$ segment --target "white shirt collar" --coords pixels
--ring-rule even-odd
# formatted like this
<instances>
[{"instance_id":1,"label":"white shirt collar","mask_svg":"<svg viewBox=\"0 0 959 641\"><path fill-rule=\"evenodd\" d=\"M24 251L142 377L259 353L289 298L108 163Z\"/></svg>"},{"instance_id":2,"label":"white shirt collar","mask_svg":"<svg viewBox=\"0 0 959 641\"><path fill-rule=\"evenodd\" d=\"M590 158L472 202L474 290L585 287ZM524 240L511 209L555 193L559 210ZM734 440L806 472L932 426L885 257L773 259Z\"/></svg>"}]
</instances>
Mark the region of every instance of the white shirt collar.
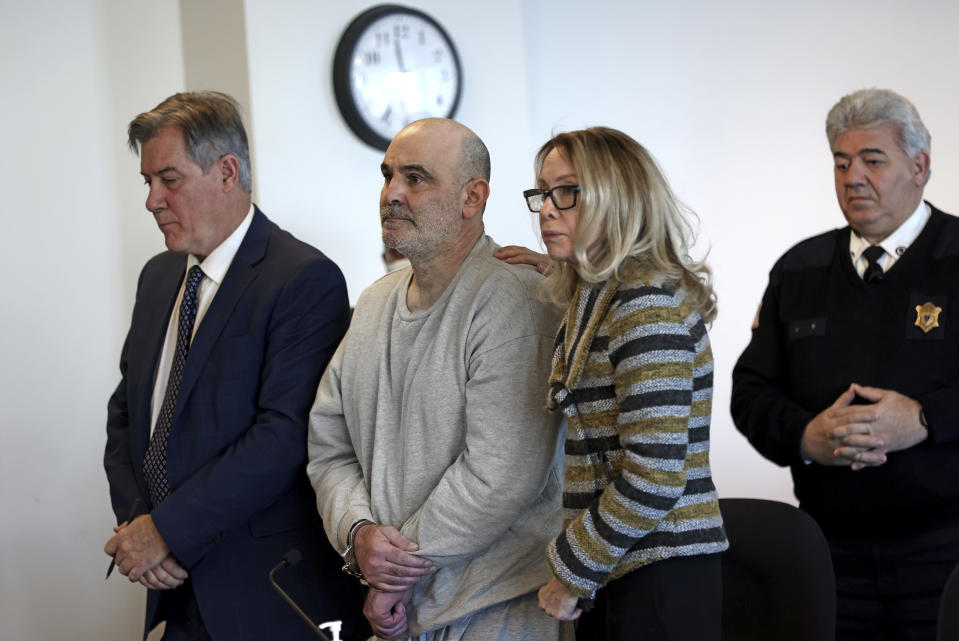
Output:
<instances>
[{"instance_id":1,"label":"white shirt collar","mask_svg":"<svg viewBox=\"0 0 959 641\"><path fill-rule=\"evenodd\" d=\"M893 259L892 263L899 259L919 235L931 216L931 209L927 203L921 201L916 209L897 229L879 244L885 251L887 255ZM871 243L863 237L854 231L850 235L850 242L849 247L851 260L856 263ZM884 269L888 269L889 265L884 265Z\"/></svg>"},{"instance_id":2,"label":"white shirt collar","mask_svg":"<svg viewBox=\"0 0 959 641\"><path fill-rule=\"evenodd\" d=\"M219 286L222 282L251 223L254 212L254 206L252 202L247 214L235 230L201 262L195 255L189 255L187 265L187 271L195 265L199 264L204 273L205 277L213 281Z\"/></svg>"}]
</instances>

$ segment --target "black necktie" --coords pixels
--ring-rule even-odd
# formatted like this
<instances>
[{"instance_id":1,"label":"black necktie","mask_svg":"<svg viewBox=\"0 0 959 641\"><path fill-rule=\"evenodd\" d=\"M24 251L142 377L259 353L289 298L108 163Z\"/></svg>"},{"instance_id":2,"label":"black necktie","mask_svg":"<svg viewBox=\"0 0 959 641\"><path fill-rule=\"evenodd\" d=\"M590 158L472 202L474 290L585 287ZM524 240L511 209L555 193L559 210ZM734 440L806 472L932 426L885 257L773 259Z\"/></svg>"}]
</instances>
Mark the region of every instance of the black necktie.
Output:
<instances>
[{"instance_id":1,"label":"black necktie","mask_svg":"<svg viewBox=\"0 0 959 641\"><path fill-rule=\"evenodd\" d=\"M190 270L179 309L178 328L174 355L165 393L157 420L145 457L143 465L154 507L163 502L169 496L169 484L167 470L167 444L172 424L173 414L190 345L197 309L198 287L204 276L199 266L195 265Z\"/></svg>"},{"instance_id":2,"label":"black necktie","mask_svg":"<svg viewBox=\"0 0 959 641\"><path fill-rule=\"evenodd\" d=\"M883 275L883 270L879 263L879 259L885 254L885 250L880 246L873 245L864 250L863 255L869 263L864 273L863 278L866 283L875 283L880 281Z\"/></svg>"}]
</instances>

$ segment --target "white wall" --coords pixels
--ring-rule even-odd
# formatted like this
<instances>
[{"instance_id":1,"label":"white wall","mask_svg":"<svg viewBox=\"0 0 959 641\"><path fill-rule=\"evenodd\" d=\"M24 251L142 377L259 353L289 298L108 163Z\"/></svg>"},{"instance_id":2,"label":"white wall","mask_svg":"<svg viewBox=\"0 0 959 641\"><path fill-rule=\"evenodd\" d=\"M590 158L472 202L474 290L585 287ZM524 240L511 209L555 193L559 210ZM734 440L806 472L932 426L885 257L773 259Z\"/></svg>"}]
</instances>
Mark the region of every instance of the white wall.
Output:
<instances>
[{"instance_id":1,"label":"white wall","mask_svg":"<svg viewBox=\"0 0 959 641\"><path fill-rule=\"evenodd\" d=\"M748 338L748 328L774 259L798 239L843 223L832 192L830 160L822 130L825 113L842 93L865 85L889 86L913 98L933 135L933 176L926 195L940 207L959 212L959 145L957 59L950 44L959 27L959 5L947 2L821 2L750 1L653 3L495 0L478 6L432 0L414 3L441 21L461 50L466 84L458 117L484 137L493 155L492 195L486 225L499 242L537 243L519 192L532 183L531 154L555 130L602 123L625 129L656 153L680 196L699 213L720 296L720 316L711 333L717 361L713 462L721 494L790 498L788 475L758 458L733 428L728 417L729 371ZM103 582L107 559L101 552L112 521L101 462L106 399L117 381L116 363L129 316L138 269L163 243L144 207L137 160L125 148L124 131L129 119L174 92L205 80L209 61L194 39L184 48L178 3L173 0L4 0L0 5L0 172L8 246L1 256L0 485L4 519L0 532L0 636L4 639L132 639L138 635L144 592L118 576ZM302 0L245 0L250 127L257 170L256 198L269 216L334 257L347 275L352 300L382 271L376 212L381 154L354 139L337 113L330 82L331 58L339 35L354 15L373 3Z\"/></svg>"},{"instance_id":2,"label":"white wall","mask_svg":"<svg viewBox=\"0 0 959 641\"><path fill-rule=\"evenodd\" d=\"M143 206L136 159L125 150L125 126L132 115L152 105L183 82L176 5L169 3L42 0L0 3L0 184L4 200L3 227L7 244L0 256L3 298L0 307L2 363L0 367L0 501L4 515L0 531L0 638L15 639L133 639L142 625L144 590L118 577L103 581L108 559L101 550L114 525L102 465L106 400L117 380L117 362L132 303L138 265L163 246Z\"/></svg>"}]
</instances>

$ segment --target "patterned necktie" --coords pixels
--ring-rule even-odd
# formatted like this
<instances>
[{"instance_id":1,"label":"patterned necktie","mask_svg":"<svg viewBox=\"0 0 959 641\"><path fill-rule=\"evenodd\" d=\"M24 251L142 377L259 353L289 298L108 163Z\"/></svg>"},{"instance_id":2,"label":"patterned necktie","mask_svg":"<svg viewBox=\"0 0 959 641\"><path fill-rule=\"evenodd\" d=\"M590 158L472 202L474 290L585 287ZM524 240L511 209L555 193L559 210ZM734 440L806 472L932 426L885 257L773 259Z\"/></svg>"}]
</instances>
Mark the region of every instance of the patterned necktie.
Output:
<instances>
[{"instance_id":1,"label":"patterned necktie","mask_svg":"<svg viewBox=\"0 0 959 641\"><path fill-rule=\"evenodd\" d=\"M146 452L143 466L153 504L157 506L167 498L170 492L167 470L167 445L172 423L173 414L190 345L197 310L198 288L204 274L197 264L190 269L179 309L178 326L176 344L166 389L153 434Z\"/></svg>"},{"instance_id":2,"label":"patterned necktie","mask_svg":"<svg viewBox=\"0 0 959 641\"><path fill-rule=\"evenodd\" d=\"M880 281L883 275L883 270L878 261L885 254L885 250L881 246L873 245L864 250L863 255L869 263L863 275L863 280L867 283L876 283Z\"/></svg>"}]
</instances>

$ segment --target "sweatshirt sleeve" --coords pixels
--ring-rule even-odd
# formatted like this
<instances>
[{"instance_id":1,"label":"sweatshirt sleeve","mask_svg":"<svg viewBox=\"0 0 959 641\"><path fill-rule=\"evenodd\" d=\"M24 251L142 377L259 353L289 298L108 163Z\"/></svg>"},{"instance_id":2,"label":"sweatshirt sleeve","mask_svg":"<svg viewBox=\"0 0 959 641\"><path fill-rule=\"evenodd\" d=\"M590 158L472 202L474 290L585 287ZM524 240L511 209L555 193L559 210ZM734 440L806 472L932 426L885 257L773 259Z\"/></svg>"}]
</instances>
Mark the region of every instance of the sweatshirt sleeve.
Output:
<instances>
[{"instance_id":1,"label":"sweatshirt sleeve","mask_svg":"<svg viewBox=\"0 0 959 641\"><path fill-rule=\"evenodd\" d=\"M317 507L330 542L341 554L345 551L348 532L354 522L361 519L373 520L369 491L344 417L340 376L345 340L340 345L321 379L314 403L310 413L307 448L308 457L307 472L317 497Z\"/></svg>"},{"instance_id":2,"label":"sweatshirt sleeve","mask_svg":"<svg viewBox=\"0 0 959 641\"><path fill-rule=\"evenodd\" d=\"M440 567L475 555L500 539L542 494L557 450L559 427L557 418L543 408L551 345L550 336L530 335L515 339L474 357L466 390L466 446L445 472L429 497L402 526L401 531L420 545L420 552ZM540 380L543 385L529 384Z\"/></svg>"},{"instance_id":3,"label":"sweatshirt sleeve","mask_svg":"<svg viewBox=\"0 0 959 641\"><path fill-rule=\"evenodd\" d=\"M558 451L560 425L558 416L544 409L555 328L553 312L516 281L502 279L495 287L484 287L481 311L470 320L471 330L466 346L457 347L466 358L466 377L462 397L448 402L462 404L465 429L464 447L446 469L425 501L414 511L401 527L401 532L420 545L420 552L441 568L474 556L502 540L504 533L526 517L542 497L551 473L558 478L559 472L552 464L562 458Z\"/></svg>"}]
</instances>

